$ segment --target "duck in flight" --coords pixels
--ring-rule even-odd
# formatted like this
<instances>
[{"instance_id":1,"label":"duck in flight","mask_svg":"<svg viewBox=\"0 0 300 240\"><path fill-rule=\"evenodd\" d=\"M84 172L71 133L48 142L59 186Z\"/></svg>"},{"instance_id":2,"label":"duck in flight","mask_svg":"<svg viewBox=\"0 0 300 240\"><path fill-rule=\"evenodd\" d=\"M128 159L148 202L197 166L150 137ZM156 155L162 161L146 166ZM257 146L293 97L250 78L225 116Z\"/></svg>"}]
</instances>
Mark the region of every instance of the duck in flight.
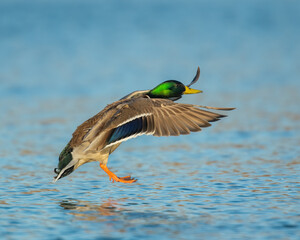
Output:
<instances>
[{"instance_id":1,"label":"duck in flight","mask_svg":"<svg viewBox=\"0 0 300 240\"><path fill-rule=\"evenodd\" d=\"M53 170L58 175L54 178L54 182L70 174L80 166L88 162L97 161L100 163L100 167L108 174L110 180L118 182L130 183L138 180L130 177L132 176L119 177L109 170L107 166L108 156L123 142L142 135L165 136L176 136L201 131L202 128L211 126L210 122L218 121L227 115L224 115L201 109L202 108L220 110L232 110L235 108L218 108L191 104L175 103L175 101L181 98L183 94L194 94L203 92L189 87L199 79L200 73L200 68L198 67L196 75L190 84L186 86L180 82L175 80L169 80L162 83L150 90L136 91L111 104L107 105L103 110L80 125L73 133L72 138L60 154L58 167Z\"/></svg>"}]
</instances>

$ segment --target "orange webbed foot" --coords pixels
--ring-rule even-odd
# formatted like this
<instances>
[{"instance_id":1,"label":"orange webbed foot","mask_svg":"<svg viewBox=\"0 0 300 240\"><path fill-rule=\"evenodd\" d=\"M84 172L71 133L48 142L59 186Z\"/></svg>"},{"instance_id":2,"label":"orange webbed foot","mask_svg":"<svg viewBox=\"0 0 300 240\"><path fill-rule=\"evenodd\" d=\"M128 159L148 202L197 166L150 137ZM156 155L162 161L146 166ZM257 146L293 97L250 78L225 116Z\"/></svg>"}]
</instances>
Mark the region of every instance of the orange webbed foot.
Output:
<instances>
[{"instance_id":1,"label":"orange webbed foot","mask_svg":"<svg viewBox=\"0 0 300 240\"><path fill-rule=\"evenodd\" d=\"M129 183L135 182L138 180L134 178L131 178L131 176L127 176L125 177L119 177L119 181Z\"/></svg>"},{"instance_id":2,"label":"orange webbed foot","mask_svg":"<svg viewBox=\"0 0 300 240\"><path fill-rule=\"evenodd\" d=\"M109 178L109 180L112 180L112 182L117 181L115 182L131 183L135 182L138 180L130 177L132 176L121 177L117 177L114 173L110 171L106 165L100 163L100 167L108 174Z\"/></svg>"}]
</instances>

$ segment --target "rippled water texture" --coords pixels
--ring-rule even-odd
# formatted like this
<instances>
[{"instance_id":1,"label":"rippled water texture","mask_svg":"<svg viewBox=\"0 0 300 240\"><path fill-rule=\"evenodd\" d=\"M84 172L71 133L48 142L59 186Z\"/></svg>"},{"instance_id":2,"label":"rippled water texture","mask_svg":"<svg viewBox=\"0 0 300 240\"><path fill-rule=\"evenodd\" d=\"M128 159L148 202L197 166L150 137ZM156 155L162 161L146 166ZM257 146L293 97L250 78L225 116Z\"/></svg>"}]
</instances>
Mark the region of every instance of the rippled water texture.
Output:
<instances>
[{"instance_id":1,"label":"rippled water texture","mask_svg":"<svg viewBox=\"0 0 300 240\"><path fill-rule=\"evenodd\" d=\"M0 132L0 182L0 239L300 239L300 149L299 72L300 48L300 5L298 1L156 1L4 1L0 1ZM201 68L201 78L195 87L204 90L202 94L184 97L181 102L222 107L234 107L238 109L228 113L229 117L200 132L187 136L163 138L144 136L124 143L110 156L108 166L120 176L133 175L139 182L132 184L112 183L95 162L84 165L69 176L53 184L53 169L57 164L59 154L77 126L111 102L135 90L148 89L167 79L174 79L189 83L196 71L198 64Z\"/></svg>"}]
</instances>

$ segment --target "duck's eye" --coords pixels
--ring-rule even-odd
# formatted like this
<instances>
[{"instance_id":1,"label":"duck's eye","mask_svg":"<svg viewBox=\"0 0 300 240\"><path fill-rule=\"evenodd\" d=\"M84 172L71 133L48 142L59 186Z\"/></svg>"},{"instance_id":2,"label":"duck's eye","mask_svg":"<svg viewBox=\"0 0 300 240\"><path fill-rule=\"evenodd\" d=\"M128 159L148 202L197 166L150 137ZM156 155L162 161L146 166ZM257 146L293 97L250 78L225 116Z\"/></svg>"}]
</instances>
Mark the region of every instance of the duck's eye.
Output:
<instances>
[{"instance_id":1,"label":"duck's eye","mask_svg":"<svg viewBox=\"0 0 300 240\"><path fill-rule=\"evenodd\" d=\"M56 174L59 174L60 170L61 169L55 168L54 171Z\"/></svg>"}]
</instances>

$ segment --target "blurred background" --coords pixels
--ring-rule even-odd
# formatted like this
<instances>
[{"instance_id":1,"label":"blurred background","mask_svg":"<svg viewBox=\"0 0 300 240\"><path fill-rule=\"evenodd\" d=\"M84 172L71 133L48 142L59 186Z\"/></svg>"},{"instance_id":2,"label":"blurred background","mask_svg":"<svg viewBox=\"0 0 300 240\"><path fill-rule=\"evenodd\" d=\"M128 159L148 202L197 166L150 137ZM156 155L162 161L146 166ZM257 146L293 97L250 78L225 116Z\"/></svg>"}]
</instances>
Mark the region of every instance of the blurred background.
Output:
<instances>
[{"instance_id":1,"label":"blurred background","mask_svg":"<svg viewBox=\"0 0 300 240\"><path fill-rule=\"evenodd\" d=\"M291 0L281 1L258 0L248 1L176 1L154 0L150 1L34 0L0 0L0 165L2 169L0 193L0 231L6 239L36 238L48 239L132 239L161 238L196 239L200 237L212 239L255 239L298 239L300 230L299 200L300 128L299 92L300 82L300 2ZM201 69L200 79L194 87L203 90L202 94L184 97L181 102L220 107L237 107L236 111L228 112L229 117L198 133L187 136L165 138L141 137L125 143L110 157L109 164L120 176L130 174L140 179L136 185L112 184L95 163L87 164L54 185L51 183L59 154L78 125L101 110L108 104L136 90L150 89L165 80L174 79L187 84L192 80L199 65Z\"/></svg>"}]
</instances>

